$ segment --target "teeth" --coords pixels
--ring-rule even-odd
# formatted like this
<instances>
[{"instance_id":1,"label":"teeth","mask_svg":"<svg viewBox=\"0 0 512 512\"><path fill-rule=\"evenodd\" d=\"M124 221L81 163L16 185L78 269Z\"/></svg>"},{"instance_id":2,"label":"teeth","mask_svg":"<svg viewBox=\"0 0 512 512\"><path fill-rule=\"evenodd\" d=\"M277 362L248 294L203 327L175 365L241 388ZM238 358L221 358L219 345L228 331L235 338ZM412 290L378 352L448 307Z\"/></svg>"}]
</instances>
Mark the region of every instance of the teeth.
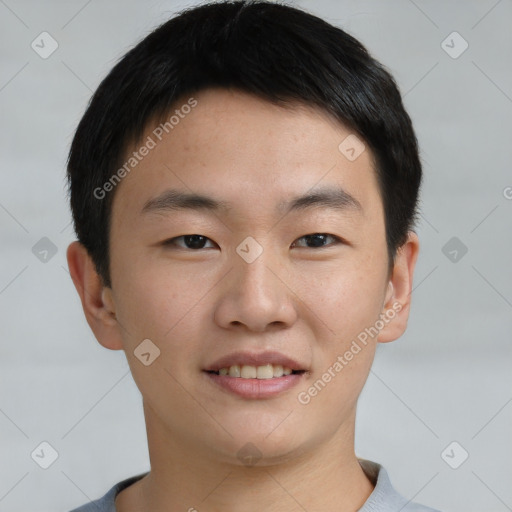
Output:
<instances>
[{"instance_id":1,"label":"teeth","mask_svg":"<svg viewBox=\"0 0 512 512\"><path fill-rule=\"evenodd\" d=\"M283 371L283 366L279 365L274 365L273 368L273 377L279 377L283 376L284 372Z\"/></svg>"},{"instance_id":2,"label":"teeth","mask_svg":"<svg viewBox=\"0 0 512 512\"><path fill-rule=\"evenodd\" d=\"M248 379L252 379L257 378L257 368L253 366L243 365L241 368L240 376L243 378Z\"/></svg>"},{"instance_id":3,"label":"teeth","mask_svg":"<svg viewBox=\"0 0 512 512\"><path fill-rule=\"evenodd\" d=\"M229 368L229 376L232 377L241 377L240 366L238 365L234 365Z\"/></svg>"},{"instance_id":4,"label":"teeth","mask_svg":"<svg viewBox=\"0 0 512 512\"><path fill-rule=\"evenodd\" d=\"M269 379L289 375L292 373L292 369L278 365L267 364L262 366L240 365L233 365L228 368L226 367L219 370L219 375L249 379Z\"/></svg>"},{"instance_id":5,"label":"teeth","mask_svg":"<svg viewBox=\"0 0 512 512\"><path fill-rule=\"evenodd\" d=\"M263 366L258 366L257 369L257 373L256 377L259 379L269 379L273 378L273 366L270 364Z\"/></svg>"}]
</instances>

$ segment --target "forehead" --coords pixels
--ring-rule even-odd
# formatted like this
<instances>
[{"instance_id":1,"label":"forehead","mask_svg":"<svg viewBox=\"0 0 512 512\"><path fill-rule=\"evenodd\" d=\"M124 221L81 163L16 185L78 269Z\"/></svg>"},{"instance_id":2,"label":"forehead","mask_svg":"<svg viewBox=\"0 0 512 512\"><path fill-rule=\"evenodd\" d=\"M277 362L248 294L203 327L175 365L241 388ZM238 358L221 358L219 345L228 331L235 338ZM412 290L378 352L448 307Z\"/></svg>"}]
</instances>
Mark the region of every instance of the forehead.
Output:
<instances>
[{"instance_id":1,"label":"forehead","mask_svg":"<svg viewBox=\"0 0 512 512\"><path fill-rule=\"evenodd\" d=\"M136 158L137 165L128 172L116 191L113 216L143 216L150 211L165 210L165 202L170 205L178 190L182 197L188 194L189 206L193 206L194 200L198 210L206 211L209 197L225 212L244 217L251 216L261 217L281 213L286 208L293 208L293 200L307 202L306 196L319 191L326 192L332 202L356 207L346 209L362 215L371 214L372 205L380 201L371 153L352 131L318 108L295 103L285 108L242 92L219 89L202 91L191 98L185 97L175 104L172 111L162 120L149 122L142 139L126 154L126 160Z\"/></svg>"}]
</instances>

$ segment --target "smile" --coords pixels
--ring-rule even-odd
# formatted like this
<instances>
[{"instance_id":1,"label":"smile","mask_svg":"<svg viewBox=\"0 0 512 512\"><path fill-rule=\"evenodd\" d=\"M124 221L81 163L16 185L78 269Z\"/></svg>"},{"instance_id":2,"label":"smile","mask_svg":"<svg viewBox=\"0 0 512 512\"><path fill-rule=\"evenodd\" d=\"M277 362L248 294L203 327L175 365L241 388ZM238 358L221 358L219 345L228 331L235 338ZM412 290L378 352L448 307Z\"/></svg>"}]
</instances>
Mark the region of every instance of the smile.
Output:
<instances>
[{"instance_id":1,"label":"smile","mask_svg":"<svg viewBox=\"0 0 512 512\"><path fill-rule=\"evenodd\" d=\"M272 377L258 377L258 370L261 372L266 371L266 375L270 375L270 369L260 370L259 367L244 365L240 368L237 364L229 368L229 373L234 366L233 373L239 373L239 375L231 376L228 374L221 374L226 368L216 371L203 371L203 373L215 387L215 388L244 399L260 400L276 397L296 386L302 381L306 372L297 370L292 372L288 367L286 370L292 373L284 373L285 368L271 365L272 373ZM276 369L276 375L278 375L282 372L282 376L273 376ZM240 370L237 372L236 367Z\"/></svg>"},{"instance_id":2,"label":"smile","mask_svg":"<svg viewBox=\"0 0 512 512\"><path fill-rule=\"evenodd\" d=\"M245 365L240 365L236 364L228 367L221 368L217 371L212 371L210 372L218 375L246 379L260 379L262 380L276 378L292 374L304 373L300 370L293 370L287 366L268 364L259 366Z\"/></svg>"}]
</instances>

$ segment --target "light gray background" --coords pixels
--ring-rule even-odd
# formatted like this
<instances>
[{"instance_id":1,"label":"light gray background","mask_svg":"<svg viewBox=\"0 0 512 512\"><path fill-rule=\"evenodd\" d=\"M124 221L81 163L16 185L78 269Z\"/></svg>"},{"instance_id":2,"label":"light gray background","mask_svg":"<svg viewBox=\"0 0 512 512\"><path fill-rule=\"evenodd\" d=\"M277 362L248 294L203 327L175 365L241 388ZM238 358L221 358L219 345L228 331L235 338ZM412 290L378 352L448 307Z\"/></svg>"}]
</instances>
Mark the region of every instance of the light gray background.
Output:
<instances>
[{"instance_id":1,"label":"light gray background","mask_svg":"<svg viewBox=\"0 0 512 512\"><path fill-rule=\"evenodd\" d=\"M399 341L379 347L374 367L360 400L356 440L356 454L384 464L398 490L407 497L448 512L512 511L512 398L511 351L512 276L511 265L512 188L512 1L345 1L324 0L294 2L348 30L391 70L400 85L420 142L425 175L418 232L422 246L415 277L412 311L408 331ZM71 138L93 89L125 51L176 11L195 2L151 1L30 1L0 0L1 68L0 72L1 144L0 226L2 246L0 272L0 511L65 511L102 495L117 481L149 469L149 463L140 395L130 375L124 353L102 349L89 330L67 268L65 249L74 238L65 193L65 161ZM42 441L48 441L60 455L53 465L44 471L29 456ZM48 59L42 59L30 46L43 30L49 32L60 46ZM440 454L454 440L470 454L458 469L450 468ZM470 44L463 54L453 59L440 44L455 30ZM55 244L59 252L45 263L36 258L31 249L44 236ZM454 263L441 250L455 235L469 250ZM447 40L453 51L460 49L461 40ZM461 456L454 450L451 461Z\"/></svg>"}]
</instances>

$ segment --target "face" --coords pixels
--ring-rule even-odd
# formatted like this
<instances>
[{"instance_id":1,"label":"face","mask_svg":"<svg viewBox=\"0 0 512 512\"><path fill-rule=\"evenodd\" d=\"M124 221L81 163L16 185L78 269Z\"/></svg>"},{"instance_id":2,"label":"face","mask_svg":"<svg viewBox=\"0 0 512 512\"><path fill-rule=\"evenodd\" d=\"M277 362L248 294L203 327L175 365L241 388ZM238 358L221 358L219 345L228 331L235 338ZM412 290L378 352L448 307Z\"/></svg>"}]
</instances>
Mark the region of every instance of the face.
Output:
<instances>
[{"instance_id":1,"label":"face","mask_svg":"<svg viewBox=\"0 0 512 512\"><path fill-rule=\"evenodd\" d=\"M102 294L117 318L116 326L95 334L104 346L124 349L135 381L143 396L148 421L182 444L213 458L242 464L244 451L257 450L265 463L285 459L314 448L337 435L348 435L352 428L356 402L368 374L379 339L401 315L389 278L383 209L369 148L355 158L361 146L339 146L352 132L316 109L303 106L285 109L243 93L211 89L195 95L196 106L185 110L169 132L159 133L151 123L140 145L151 139L156 143L118 185L113 203L110 239L112 288ZM203 196L210 199L187 201L177 193Z\"/></svg>"}]
</instances>

